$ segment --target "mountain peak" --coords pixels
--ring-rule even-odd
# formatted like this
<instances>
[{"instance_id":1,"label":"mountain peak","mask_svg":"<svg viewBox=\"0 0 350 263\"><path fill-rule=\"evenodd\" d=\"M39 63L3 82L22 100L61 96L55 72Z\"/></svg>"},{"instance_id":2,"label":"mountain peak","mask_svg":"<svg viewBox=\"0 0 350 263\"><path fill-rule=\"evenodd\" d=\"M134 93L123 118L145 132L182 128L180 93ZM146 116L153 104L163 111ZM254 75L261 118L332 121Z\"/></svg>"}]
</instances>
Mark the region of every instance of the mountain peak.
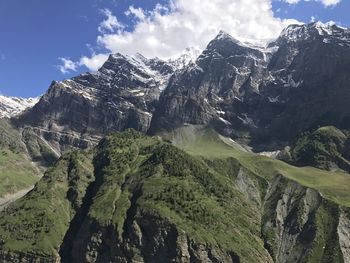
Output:
<instances>
[{"instance_id":1,"label":"mountain peak","mask_svg":"<svg viewBox=\"0 0 350 263\"><path fill-rule=\"evenodd\" d=\"M279 38L285 39L288 41L293 41L304 40L317 37L340 37L345 35L349 35L350 31L349 29L341 27L332 22L323 23L318 21L319 22L315 22L307 24L294 24L290 25L283 30Z\"/></svg>"},{"instance_id":2,"label":"mountain peak","mask_svg":"<svg viewBox=\"0 0 350 263\"><path fill-rule=\"evenodd\" d=\"M3 117L10 118L16 116L20 114L25 110L29 108L34 106L39 100L39 97L35 98L30 98L10 97L0 95L0 118L5 118Z\"/></svg>"},{"instance_id":3,"label":"mountain peak","mask_svg":"<svg viewBox=\"0 0 350 263\"><path fill-rule=\"evenodd\" d=\"M189 65L190 64L195 62L199 56L201 54L202 50L196 47L188 47L178 56L174 58L172 58L168 60L169 64L171 64L175 70L179 70L183 69Z\"/></svg>"},{"instance_id":4,"label":"mountain peak","mask_svg":"<svg viewBox=\"0 0 350 263\"><path fill-rule=\"evenodd\" d=\"M222 30L220 30L219 34L215 37L214 41L229 41L233 42L237 44L243 45L240 41L232 36L228 33Z\"/></svg>"}]
</instances>

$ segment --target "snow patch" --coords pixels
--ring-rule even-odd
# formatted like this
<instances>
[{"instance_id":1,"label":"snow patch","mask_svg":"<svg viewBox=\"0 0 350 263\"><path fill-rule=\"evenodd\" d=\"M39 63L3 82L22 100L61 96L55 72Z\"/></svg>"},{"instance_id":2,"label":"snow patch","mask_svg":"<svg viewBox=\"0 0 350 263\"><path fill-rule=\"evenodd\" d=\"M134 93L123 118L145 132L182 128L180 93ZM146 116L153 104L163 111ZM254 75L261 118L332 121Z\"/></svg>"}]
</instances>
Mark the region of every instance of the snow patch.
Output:
<instances>
[{"instance_id":1,"label":"snow patch","mask_svg":"<svg viewBox=\"0 0 350 263\"><path fill-rule=\"evenodd\" d=\"M10 97L0 95L0 118L5 118L3 117L10 118L16 116L20 114L27 109L32 107L39 101L40 97L34 98L30 98Z\"/></svg>"}]
</instances>

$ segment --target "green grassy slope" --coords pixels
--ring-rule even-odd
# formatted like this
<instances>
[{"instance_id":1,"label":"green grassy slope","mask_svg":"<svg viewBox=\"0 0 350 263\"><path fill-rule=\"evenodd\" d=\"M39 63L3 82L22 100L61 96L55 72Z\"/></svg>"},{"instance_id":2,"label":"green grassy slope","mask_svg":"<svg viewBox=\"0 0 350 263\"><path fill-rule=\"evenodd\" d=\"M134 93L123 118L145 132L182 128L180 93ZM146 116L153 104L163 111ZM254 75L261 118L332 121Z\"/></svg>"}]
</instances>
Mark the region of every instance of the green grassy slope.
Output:
<instances>
[{"instance_id":1,"label":"green grassy slope","mask_svg":"<svg viewBox=\"0 0 350 263\"><path fill-rule=\"evenodd\" d=\"M33 190L23 198L10 205L7 209L1 213L0 220L0 246L2 252L9 251L13 252L30 253L34 251L37 257L48 257L57 255L57 251L71 220L80 206L88 184L94 179L92 172L91 153L79 152L74 152L61 159L54 167L49 169L44 177L38 182Z\"/></svg>"},{"instance_id":2,"label":"green grassy slope","mask_svg":"<svg viewBox=\"0 0 350 263\"><path fill-rule=\"evenodd\" d=\"M195 244L202 244L211 249L227 255L235 254L244 262L268 262L270 258L260 238L259 211L231 182L229 177L212 169L201 158L193 157L168 143L131 131L112 135L103 140L95 152L94 158L83 153L76 153L66 156L59 161L54 168L50 169L32 192L0 214L0 252L24 253L53 258L60 253L66 262L77 262L81 260L73 251L85 251L91 248L84 245L95 242L96 236L102 235L102 243L91 246L101 253L110 253L102 256L110 259L112 252L102 248L111 245L103 242L116 242L115 247L120 246L126 255L135 260L141 256L155 258L163 255L151 255L161 240L171 238L166 236L154 241L154 235L147 236L147 228L143 234L148 241L150 249L139 247L134 242L133 221L139 224L149 224L154 220L160 230L176 227L176 233L184 233ZM90 189L79 206L85 211L77 211L68 197L70 184L72 189L81 188L77 196L83 196ZM93 158L93 167L89 165ZM64 239L65 244L59 249ZM73 177L76 183L72 185ZM171 249L176 247L175 242Z\"/></svg>"},{"instance_id":3,"label":"green grassy slope","mask_svg":"<svg viewBox=\"0 0 350 263\"><path fill-rule=\"evenodd\" d=\"M29 187L39 180L41 173L37 166L32 161L27 152L26 147L22 140L20 133L12 127L8 120L2 119L0 121L0 198L7 194L10 194Z\"/></svg>"},{"instance_id":4,"label":"green grassy slope","mask_svg":"<svg viewBox=\"0 0 350 263\"><path fill-rule=\"evenodd\" d=\"M201 156L210 159L223 159L231 157L235 159L247 169L255 174L267 179L270 179L277 175L282 175L285 177L296 181L302 185L315 189L331 200L341 205L350 207L350 175L342 172L332 172L310 167L296 167L281 161L247 152L235 148L233 142L226 138L221 137L211 130L204 129L197 131L197 137L190 143L180 144L176 145L190 154L196 156ZM178 132L183 133L180 129Z\"/></svg>"},{"instance_id":5,"label":"green grassy slope","mask_svg":"<svg viewBox=\"0 0 350 263\"><path fill-rule=\"evenodd\" d=\"M208 129L195 128L190 132L184 127L169 135L165 141L156 137L148 137L134 131L112 134L101 141L98 147L90 152L75 152L66 155L57 162L29 194L0 213L0 255L20 255L27 259L35 257L56 260L60 256L64 262L81 262L85 256L96 262L117 262L130 261L163 262L154 260L167 258L166 262L176 261L180 247L188 246L193 256L201 249L219 257L219 263L239 258L240 262L272 262L271 256L278 256L281 236L286 235L284 242L288 242L290 230L301 236L293 247L293 255L300 256L299 250L305 249L305 262L316 262L321 259L336 263L342 258L337 233L339 214L350 205L350 181L347 173L331 172L309 167L298 168L280 161L248 152L231 140L223 137ZM276 220L281 220L282 229L276 227ZM313 192L303 186L318 190ZM317 191L330 200L323 199ZM289 198L287 203L283 203L284 198Z\"/></svg>"},{"instance_id":6,"label":"green grassy slope","mask_svg":"<svg viewBox=\"0 0 350 263\"><path fill-rule=\"evenodd\" d=\"M322 127L311 133L307 133L302 135L293 146L291 150L292 157L295 164L303 166L308 165L329 170L336 168L336 166L349 172L350 172L350 162L348 158L349 156L347 146L349 142L348 136L338 129L332 126Z\"/></svg>"}]
</instances>

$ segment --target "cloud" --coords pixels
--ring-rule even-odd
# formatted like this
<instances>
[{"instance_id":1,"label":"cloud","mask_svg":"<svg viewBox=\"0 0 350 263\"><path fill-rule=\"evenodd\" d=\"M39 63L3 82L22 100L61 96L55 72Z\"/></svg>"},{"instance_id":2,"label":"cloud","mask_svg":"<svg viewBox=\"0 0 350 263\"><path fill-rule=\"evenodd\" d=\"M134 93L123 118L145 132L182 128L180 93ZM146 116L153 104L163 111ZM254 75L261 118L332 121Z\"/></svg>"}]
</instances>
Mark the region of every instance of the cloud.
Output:
<instances>
[{"instance_id":1,"label":"cloud","mask_svg":"<svg viewBox=\"0 0 350 263\"><path fill-rule=\"evenodd\" d=\"M109 55L107 54L94 54L90 57L85 56L81 58L79 64L80 66L84 65L85 66L92 71L97 71L103 64L107 59Z\"/></svg>"},{"instance_id":2,"label":"cloud","mask_svg":"<svg viewBox=\"0 0 350 263\"><path fill-rule=\"evenodd\" d=\"M108 53L134 54L139 52L148 57L159 57L165 59L175 57L188 47L192 47L202 49L222 30L243 41L266 41L277 37L284 27L292 23L297 23L297 20L284 20L274 17L271 0L191 0L169 0L170 2L166 5L157 4L153 10L147 11L141 8L132 6L125 12L126 17L134 23L133 31L129 31L117 21L111 10L105 9L103 14L107 17L100 25L98 29L100 34L97 38L97 45L100 50L105 50L102 54L94 53L89 57L84 56L78 63L85 66L91 70L95 70L102 65Z\"/></svg>"},{"instance_id":3,"label":"cloud","mask_svg":"<svg viewBox=\"0 0 350 263\"><path fill-rule=\"evenodd\" d=\"M334 6L340 3L342 1L340 0L321 0L321 1L324 5L328 7L329 6Z\"/></svg>"},{"instance_id":4,"label":"cloud","mask_svg":"<svg viewBox=\"0 0 350 263\"><path fill-rule=\"evenodd\" d=\"M100 11L104 14L104 16L107 18L101 22L98 28L98 31L101 33L112 33L116 31L120 33L124 28L124 24L123 26L118 20L117 17L113 16L111 11L108 9L104 9Z\"/></svg>"},{"instance_id":5,"label":"cloud","mask_svg":"<svg viewBox=\"0 0 350 263\"><path fill-rule=\"evenodd\" d=\"M300 2L300 0L285 0L286 3L291 4L296 4Z\"/></svg>"},{"instance_id":6,"label":"cloud","mask_svg":"<svg viewBox=\"0 0 350 263\"><path fill-rule=\"evenodd\" d=\"M72 71L77 71L79 64L79 63L73 61L69 58L64 58L60 57L59 60L61 61L62 65L57 65L57 67L61 72L63 74L67 74L71 72Z\"/></svg>"},{"instance_id":7,"label":"cloud","mask_svg":"<svg viewBox=\"0 0 350 263\"><path fill-rule=\"evenodd\" d=\"M325 7L331 7L336 5L340 3L343 0L282 0L285 2L289 4L296 4L302 1L308 2L311 1L321 2Z\"/></svg>"}]
</instances>

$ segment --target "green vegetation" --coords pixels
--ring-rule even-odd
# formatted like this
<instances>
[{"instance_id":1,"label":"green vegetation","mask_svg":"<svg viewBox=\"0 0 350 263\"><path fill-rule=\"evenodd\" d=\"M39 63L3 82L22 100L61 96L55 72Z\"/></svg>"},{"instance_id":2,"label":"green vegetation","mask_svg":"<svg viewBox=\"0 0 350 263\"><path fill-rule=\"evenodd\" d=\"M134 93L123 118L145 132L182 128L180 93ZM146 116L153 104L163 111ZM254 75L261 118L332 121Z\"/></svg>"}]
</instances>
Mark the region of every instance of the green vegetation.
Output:
<instances>
[{"instance_id":1,"label":"green vegetation","mask_svg":"<svg viewBox=\"0 0 350 263\"><path fill-rule=\"evenodd\" d=\"M0 150L0 197L5 196L3 195L14 193L22 189L28 188L36 183L39 179L38 174L40 174L39 170L32 165L25 155L21 154L16 154L9 150Z\"/></svg>"},{"instance_id":2,"label":"green vegetation","mask_svg":"<svg viewBox=\"0 0 350 263\"><path fill-rule=\"evenodd\" d=\"M333 203L325 201L317 212L315 216L315 224L311 227L319 229L317 230L313 248L313 249L309 255L305 260L305 262L317 263L319 262L326 263L335 262L333 263L343 262L342 253L339 246L337 231L338 222L339 214L339 208Z\"/></svg>"},{"instance_id":3,"label":"green vegetation","mask_svg":"<svg viewBox=\"0 0 350 263\"><path fill-rule=\"evenodd\" d=\"M0 245L1 251L23 252L28 253L34 253L41 257L52 257L56 255L59 245L62 241L65 233L69 226L70 221L76 213L76 209L80 206L85 193L86 188L93 179L93 170L91 162L91 154L83 152L74 152L66 156L59 161L54 168L50 168L42 179L29 194L11 205L2 212L0 218Z\"/></svg>"},{"instance_id":4,"label":"green vegetation","mask_svg":"<svg viewBox=\"0 0 350 263\"><path fill-rule=\"evenodd\" d=\"M28 128L26 128L23 132L23 140L27 148L29 154L31 158L34 162L39 162L43 165L48 166L52 165L58 158L58 156L50 149L49 145L45 142L41 138Z\"/></svg>"},{"instance_id":5,"label":"green vegetation","mask_svg":"<svg viewBox=\"0 0 350 263\"><path fill-rule=\"evenodd\" d=\"M350 171L350 163L343 155L345 148L345 143L347 140L347 136L342 132L334 127L330 126L328 127L322 127L311 133L305 133L299 138L294 146L291 151L292 157L294 161L297 165L305 166L306 165L317 167L324 169L330 170L336 166L338 166L342 169Z\"/></svg>"},{"instance_id":6,"label":"green vegetation","mask_svg":"<svg viewBox=\"0 0 350 263\"><path fill-rule=\"evenodd\" d=\"M247 263L257 258L266 258L267 254L264 250L262 241L256 238L260 233L258 212L230 182L230 178L215 171L199 158L192 157L175 147L132 131L126 133L110 136L100 144L95 163L104 179L92 203L89 214L90 219L106 227L110 224L114 225L119 237L125 235L125 226L129 221L127 212L137 208L144 217L155 216L167 221L186 233L199 243L206 244L239 254Z\"/></svg>"},{"instance_id":7,"label":"green vegetation","mask_svg":"<svg viewBox=\"0 0 350 263\"><path fill-rule=\"evenodd\" d=\"M43 257L55 258L59 254L69 261L74 258L71 254L84 248L76 246L93 243L95 251L106 251L105 247L116 247L136 259L144 255L137 241L137 231L141 231L149 246L153 246L153 239L152 225L163 234L175 227L175 235L186 234L186 239L224 253L233 253L239 257L241 262L268 262L270 258L267 249L273 257L276 253L276 227L272 224L263 224L276 218L276 211L285 189L292 189L293 200L286 223L296 231L300 231L302 240L308 244L307 262L329 261L338 262L341 258L337 229L340 208L337 204L350 207L350 177L346 173L326 171L310 167L296 167L280 161L248 152L231 140L223 137L208 129L198 129L188 140L183 133L182 139L174 141L177 147L156 137L149 137L132 130L107 136L92 152L76 151L65 155L50 169L30 193L0 213L0 251L28 253ZM305 207L304 198L306 187L314 188L329 200L319 197L320 205L315 201L315 210L305 222ZM271 192L269 183L277 183L276 190ZM265 196L269 190L270 196Z\"/></svg>"},{"instance_id":8,"label":"green vegetation","mask_svg":"<svg viewBox=\"0 0 350 263\"><path fill-rule=\"evenodd\" d=\"M8 194L14 193L20 190L28 188L34 185L39 180L41 172L28 156L26 150L26 145L22 142L20 133L12 127L8 120L4 119L0 119L0 198Z\"/></svg>"},{"instance_id":9,"label":"green vegetation","mask_svg":"<svg viewBox=\"0 0 350 263\"><path fill-rule=\"evenodd\" d=\"M53 256L57 253L72 220L77 213L77 208L85 205L81 201L89 185L95 185L89 200L85 200L88 211L78 226L92 223L98 227L96 231L110 231L111 227L116 231L116 236L122 238L129 234L128 225L134 220L138 221L148 217L157 217L161 225L166 224L174 225L180 232L184 232L194 241L217 249L236 253L242 258L242 262L251 262L259 258L263 262L269 257L263 246L263 241L258 238L260 234L258 208L250 203L241 192L234 187L229 176L209 167L201 158L193 157L171 145L132 131L110 135L101 142L95 151L94 158L83 152L77 152L64 156L54 167L50 168L32 192L0 214L0 251L6 251L32 253L42 256ZM94 233L81 232L77 237L81 241L87 234L90 238ZM131 211L136 211L131 219ZM69 197L75 196L74 200Z\"/></svg>"},{"instance_id":10,"label":"green vegetation","mask_svg":"<svg viewBox=\"0 0 350 263\"><path fill-rule=\"evenodd\" d=\"M297 182L304 186L312 188L321 192L324 196L337 203L345 206L350 207L350 178L349 174L341 172L332 172L310 167L296 167L281 161L247 152L242 151L232 147L231 143L228 139L223 139L212 131L210 130L204 130L199 132L197 137L192 144L178 145L181 148L192 155L196 156L200 156L206 159L222 159L233 158L238 161L241 165L254 174L263 178L270 180L277 175L281 175Z\"/></svg>"}]
</instances>

